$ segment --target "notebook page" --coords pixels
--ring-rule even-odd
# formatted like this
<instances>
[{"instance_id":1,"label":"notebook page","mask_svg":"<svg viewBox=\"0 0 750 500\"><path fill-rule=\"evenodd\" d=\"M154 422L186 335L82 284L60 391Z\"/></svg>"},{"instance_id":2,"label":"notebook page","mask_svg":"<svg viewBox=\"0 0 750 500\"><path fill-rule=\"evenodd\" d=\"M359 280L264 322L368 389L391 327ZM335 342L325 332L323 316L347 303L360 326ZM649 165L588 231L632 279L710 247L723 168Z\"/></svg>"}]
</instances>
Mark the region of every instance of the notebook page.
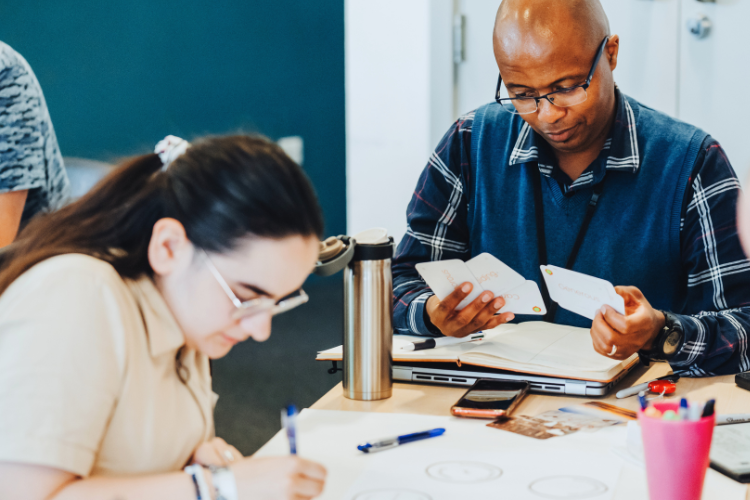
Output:
<instances>
[{"instance_id":1,"label":"notebook page","mask_svg":"<svg viewBox=\"0 0 750 500\"><path fill-rule=\"evenodd\" d=\"M492 363L501 366L504 360L512 361L515 366L519 364L564 370L568 372L608 372L618 366L623 362L608 358L597 353L594 349L588 329L565 326L541 322L527 322L519 325L515 329L503 331L478 345L469 352L460 356L460 360L470 364L471 360L485 364Z\"/></svg>"}]
</instances>

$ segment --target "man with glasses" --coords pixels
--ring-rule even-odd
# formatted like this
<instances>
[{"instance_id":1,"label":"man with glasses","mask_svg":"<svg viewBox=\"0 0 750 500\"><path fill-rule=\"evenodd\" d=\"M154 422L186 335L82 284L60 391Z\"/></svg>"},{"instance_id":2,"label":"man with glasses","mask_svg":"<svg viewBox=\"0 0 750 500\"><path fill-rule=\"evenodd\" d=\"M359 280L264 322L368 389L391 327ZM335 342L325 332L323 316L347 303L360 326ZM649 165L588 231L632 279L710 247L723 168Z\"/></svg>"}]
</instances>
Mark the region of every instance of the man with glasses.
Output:
<instances>
[{"instance_id":1,"label":"man with glasses","mask_svg":"<svg viewBox=\"0 0 750 500\"><path fill-rule=\"evenodd\" d=\"M515 319L511 313L496 314L505 302L486 291L461 311L454 309L471 291L469 283L459 287L441 303L414 269L418 262L471 257L487 251L541 286L549 310L544 320L591 329L593 346L600 354L622 360L638 352L645 361L659 358L699 376L750 370L747 345L750 328L750 263L742 252L736 232L735 207L740 185L719 144L705 132L655 111L624 95L613 81L619 47L618 35L610 35L608 21L598 0L504 0L497 14L493 42L500 75L494 101L460 118L446 134L427 163L407 212L408 228L394 259L394 323L397 333L462 336ZM625 301L625 316L606 305L593 321L557 307L549 300L538 265L556 265L611 281ZM519 321L541 319L518 316Z\"/></svg>"}]
</instances>

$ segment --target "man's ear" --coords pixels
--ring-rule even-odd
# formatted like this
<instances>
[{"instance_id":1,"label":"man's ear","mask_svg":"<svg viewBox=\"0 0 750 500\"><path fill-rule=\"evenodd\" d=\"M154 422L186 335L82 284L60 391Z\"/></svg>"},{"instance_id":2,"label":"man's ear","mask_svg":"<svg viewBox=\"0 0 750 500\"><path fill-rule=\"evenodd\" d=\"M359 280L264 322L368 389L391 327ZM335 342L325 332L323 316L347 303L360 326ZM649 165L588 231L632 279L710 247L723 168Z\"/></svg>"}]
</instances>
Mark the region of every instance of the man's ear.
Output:
<instances>
[{"instance_id":1,"label":"man's ear","mask_svg":"<svg viewBox=\"0 0 750 500\"><path fill-rule=\"evenodd\" d=\"M172 218L162 218L154 224L148 248L148 260L155 274L162 276L171 274L188 267L192 261L194 250L192 243L188 240L184 227L180 222Z\"/></svg>"},{"instance_id":2,"label":"man's ear","mask_svg":"<svg viewBox=\"0 0 750 500\"><path fill-rule=\"evenodd\" d=\"M612 35L606 45L604 50L604 54L608 61L612 71L616 68L617 64L617 60L619 52L619 35Z\"/></svg>"}]
</instances>

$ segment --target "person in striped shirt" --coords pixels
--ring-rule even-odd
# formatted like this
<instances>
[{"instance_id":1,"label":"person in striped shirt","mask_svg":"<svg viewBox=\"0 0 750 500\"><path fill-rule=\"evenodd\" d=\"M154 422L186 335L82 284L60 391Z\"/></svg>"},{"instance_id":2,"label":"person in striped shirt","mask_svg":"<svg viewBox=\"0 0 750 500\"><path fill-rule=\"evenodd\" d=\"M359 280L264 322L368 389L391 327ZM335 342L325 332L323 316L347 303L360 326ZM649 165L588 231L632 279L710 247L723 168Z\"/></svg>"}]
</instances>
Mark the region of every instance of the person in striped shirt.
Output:
<instances>
[{"instance_id":1,"label":"person in striped shirt","mask_svg":"<svg viewBox=\"0 0 750 500\"><path fill-rule=\"evenodd\" d=\"M431 336L463 336L507 322L534 320L540 317L497 313L505 300L486 291L460 312L454 308L471 290L465 283L441 302L414 269L419 262L458 258L464 260L487 251L543 287L539 264L552 264L609 280L626 302L624 315L605 305L593 321L560 308L544 317L551 322L589 328L595 350L605 356L623 360L638 352L644 361L663 360L695 377L749 371L748 336L750 324L750 264L742 250L736 229L736 205L741 186L719 142L703 131L651 109L624 94L614 82L620 38L610 33L607 19L598 0L504 0L498 12L493 43L500 74L495 101L459 118L438 144L420 178L407 211L407 231L393 259L395 332Z\"/></svg>"}]
</instances>

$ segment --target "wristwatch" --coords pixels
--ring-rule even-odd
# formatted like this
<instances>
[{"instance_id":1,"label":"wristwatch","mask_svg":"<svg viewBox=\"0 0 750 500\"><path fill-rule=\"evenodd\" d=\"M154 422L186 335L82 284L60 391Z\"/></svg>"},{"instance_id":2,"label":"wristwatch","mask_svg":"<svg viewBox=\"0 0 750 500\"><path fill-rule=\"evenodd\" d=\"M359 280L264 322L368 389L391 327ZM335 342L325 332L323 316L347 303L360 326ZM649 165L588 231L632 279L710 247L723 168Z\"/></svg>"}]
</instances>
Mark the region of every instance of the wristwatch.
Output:
<instances>
[{"instance_id":1,"label":"wristwatch","mask_svg":"<svg viewBox=\"0 0 750 500\"><path fill-rule=\"evenodd\" d=\"M684 339L684 333L681 324L676 316L669 312L665 311L660 311L664 314L665 320L665 325L655 339L651 349L647 350L641 350L638 352L641 362L647 367L651 361L668 361L679 351L682 346Z\"/></svg>"}]
</instances>

